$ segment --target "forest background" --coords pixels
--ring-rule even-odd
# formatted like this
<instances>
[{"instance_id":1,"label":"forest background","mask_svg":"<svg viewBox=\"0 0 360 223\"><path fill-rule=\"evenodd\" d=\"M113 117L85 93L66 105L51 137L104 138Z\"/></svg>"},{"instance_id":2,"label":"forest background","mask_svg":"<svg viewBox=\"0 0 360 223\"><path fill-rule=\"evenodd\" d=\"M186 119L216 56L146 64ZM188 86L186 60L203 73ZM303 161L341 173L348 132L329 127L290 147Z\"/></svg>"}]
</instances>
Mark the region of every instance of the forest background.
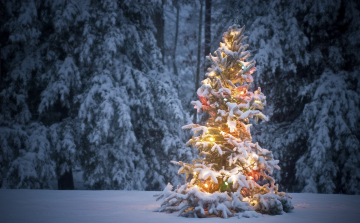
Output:
<instances>
[{"instance_id":1,"label":"forest background","mask_svg":"<svg viewBox=\"0 0 360 223\"><path fill-rule=\"evenodd\" d=\"M360 193L360 53L360 2L353 0L329 0L325 1L305 0L240 1L200 0L193 1L169 0L148 1L144 0L95 1L85 0L30 0L24 1L0 0L0 147L0 188L63 189L74 189L74 176L80 175L85 189L162 190L167 183L182 184L184 179L177 174L177 168L171 164L171 160L191 161L197 153L184 145L191 135L181 129L182 125L207 119L203 114L197 115L189 102L197 99L196 92L208 66L205 56L217 48L223 32L235 22L246 26L249 49L257 63L253 88L260 86L267 97L267 107L264 112L271 121L254 124L251 130L254 141L273 152L275 159L279 159L282 170L274 173L281 190L292 192L336 193L356 194Z\"/></svg>"}]
</instances>

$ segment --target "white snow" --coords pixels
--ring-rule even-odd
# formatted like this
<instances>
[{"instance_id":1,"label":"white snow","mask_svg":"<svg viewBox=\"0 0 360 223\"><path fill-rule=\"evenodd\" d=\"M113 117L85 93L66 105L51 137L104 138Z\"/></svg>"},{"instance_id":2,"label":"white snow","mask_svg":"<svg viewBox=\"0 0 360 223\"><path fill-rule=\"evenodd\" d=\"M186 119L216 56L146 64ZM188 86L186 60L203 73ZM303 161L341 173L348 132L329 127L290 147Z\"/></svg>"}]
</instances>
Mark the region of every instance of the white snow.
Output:
<instances>
[{"instance_id":1,"label":"white snow","mask_svg":"<svg viewBox=\"0 0 360 223\"><path fill-rule=\"evenodd\" d=\"M152 212L155 208L159 207L160 201L158 203L153 195L159 193L154 191L117 191L113 190L103 191L85 191L79 190L69 191L47 190L16 190L0 189L0 222L3 223L33 223L47 222L58 223L104 222L108 223L115 222L122 223L141 222L152 223L165 223L204 222L208 223L215 222L223 222L268 223L304 223L359 222L360 218L360 195L323 194L293 193L289 195L293 197L292 202L295 208L291 213L285 213L282 215L272 216L266 215L256 218L246 218L244 214L240 220L236 217L231 217L228 219L217 218L199 219L178 217L176 212L171 214L160 212Z\"/></svg>"}]
</instances>

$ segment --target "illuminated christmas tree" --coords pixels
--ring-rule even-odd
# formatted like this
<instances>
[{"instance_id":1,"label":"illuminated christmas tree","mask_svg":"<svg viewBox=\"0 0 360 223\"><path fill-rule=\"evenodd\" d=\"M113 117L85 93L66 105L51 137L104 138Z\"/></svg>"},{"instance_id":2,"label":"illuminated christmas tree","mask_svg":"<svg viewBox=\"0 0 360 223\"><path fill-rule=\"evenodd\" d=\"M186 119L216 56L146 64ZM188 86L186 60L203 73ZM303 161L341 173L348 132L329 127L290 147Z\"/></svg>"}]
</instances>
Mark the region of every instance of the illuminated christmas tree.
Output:
<instances>
[{"instance_id":1,"label":"illuminated christmas tree","mask_svg":"<svg viewBox=\"0 0 360 223\"><path fill-rule=\"evenodd\" d=\"M181 167L177 173L186 173L186 184L179 187L173 191L173 187L169 184L162 193L158 195L158 199L163 199L161 206L157 211L180 211L179 215L191 217L205 217L211 215L221 216L225 218L235 215L239 217L251 217L261 215L257 213L278 214L289 211L293 209L290 198L285 192L279 192L274 179L271 175L274 169L280 170L278 160L274 160L271 152L252 142L250 131L251 119L256 122L260 119L267 121L267 117L261 112L266 104L266 98L260 87L254 92L250 92L250 86L253 81L252 75L256 70L254 60L249 60L250 52L246 50L248 46L242 42L248 38L243 35L244 28L233 24L223 35L222 41L214 56L210 55L206 57L211 61L211 66L206 74L207 78L202 81L202 85L197 91L200 101L191 101L199 113L202 111L210 115L206 125L194 124L185 125L182 129L191 129L195 135L186 143L197 149L199 153L199 159L193 160L193 164L172 161Z\"/></svg>"}]
</instances>

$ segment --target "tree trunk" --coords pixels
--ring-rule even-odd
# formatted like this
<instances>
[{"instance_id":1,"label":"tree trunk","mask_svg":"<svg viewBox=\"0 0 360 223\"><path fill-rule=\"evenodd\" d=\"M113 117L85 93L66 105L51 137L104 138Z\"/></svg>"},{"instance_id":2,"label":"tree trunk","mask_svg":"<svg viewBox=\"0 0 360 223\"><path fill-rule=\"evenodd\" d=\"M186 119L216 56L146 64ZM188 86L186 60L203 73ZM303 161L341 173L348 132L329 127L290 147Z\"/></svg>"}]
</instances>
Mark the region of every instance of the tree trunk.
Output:
<instances>
[{"instance_id":1,"label":"tree trunk","mask_svg":"<svg viewBox=\"0 0 360 223\"><path fill-rule=\"evenodd\" d=\"M176 54L178 38L179 22L179 15L180 5L178 1L175 2L176 12L176 17L175 34L174 46L173 55L173 67L174 73L176 76L177 81L176 81L175 85L178 90L179 85L179 81L178 72L176 64Z\"/></svg>"},{"instance_id":2,"label":"tree trunk","mask_svg":"<svg viewBox=\"0 0 360 223\"><path fill-rule=\"evenodd\" d=\"M205 37L205 49L204 53L205 57L210 54L211 50L211 5L212 1L210 0L205 0L205 33L204 31ZM205 73L204 74L206 73L206 69L210 66L210 61L209 61L205 59L205 64L204 69Z\"/></svg>"},{"instance_id":3,"label":"tree trunk","mask_svg":"<svg viewBox=\"0 0 360 223\"><path fill-rule=\"evenodd\" d=\"M197 66L196 73L195 88L195 92L197 92L198 87L199 89L200 73L201 53L201 45L202 27L203 7L203 0L200 0L200 10L199 23L198 38L198 42L197 59ZM197 119L197 114L196 112L193 119L193 123L196 123Z\"/></svg>"},{"instance_id":4,"label":"tree trunk","mask_svg":"<svg viewBox=\"0 0 360 223\"><path fill-rule=\"evenodd\" d=\"M58 190L74 190L74 184L72 170L71 168L70 171L66 171L58 180Z\"/></svg>"},{"instance_id":5,"label":"tree trunk","mask_svg":"<svg viewBox=\"0 0 360 223\"><path fill-rule=\"evenodd\" d=\"M164 63L165 52L164 41L164 6L165 0L162 0L162 2L161 7L158 8L153 15L153 20L157 31L155 36L157 41L157 45L159 48L161 52L162 56L161 61L162 59L162 63Z\"/></svg>"}]
</instances>

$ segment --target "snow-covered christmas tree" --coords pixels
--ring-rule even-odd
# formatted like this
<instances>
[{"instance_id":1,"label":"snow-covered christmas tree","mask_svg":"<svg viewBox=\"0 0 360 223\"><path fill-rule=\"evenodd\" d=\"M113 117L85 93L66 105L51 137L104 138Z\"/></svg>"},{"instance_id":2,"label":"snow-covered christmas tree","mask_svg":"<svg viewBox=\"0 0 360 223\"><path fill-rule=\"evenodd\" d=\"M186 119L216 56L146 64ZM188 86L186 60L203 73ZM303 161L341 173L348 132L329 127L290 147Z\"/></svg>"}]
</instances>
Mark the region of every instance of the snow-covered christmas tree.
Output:
<instances>
[{"instance_id":1,"label":"snow-covered christmas tree","mask_svg":"<svg viewBox=\"0 0 360 223\"><path fill-rule=\"evenodd\" d=\"M193 160L193 164L172 161L181 167L177 173L186 173L186 183L173 191L173 186L169 184L157 198L163 200L161 207L156 210L169 212L180 211L179 215L191 217L204 217L215 215L226 218L234 215L240 217L257 217L259 213L278 214L292 210L291 198L284 192L279 192L275 180L271 175L274 169L279 169L278 160L274 160L271 151L260 147L257 143L253 143L250 132L250 126L254 118L256 123L259 118L266 121L269 119L261 112L266 104L266 98L260 87L254 92L250 92L250 86L253 81L252 75L256 70L254 60L249 60L250 52L246 50L248 46L242 42L248 38L243 35L244 28L234 24L224 33L220 47L214 52L215 56L210 55L206 58L211 61L211 66L206 74L207 78L202 81L202 85L197 91L200 101L191 101L199 113L201 111L208 113L210 117L205 125L195 124L184 125L182 129L191 129L195 135L188 141L187 145L191 145L199 151L199 159Z\"/></svg>"}]
</instances>

